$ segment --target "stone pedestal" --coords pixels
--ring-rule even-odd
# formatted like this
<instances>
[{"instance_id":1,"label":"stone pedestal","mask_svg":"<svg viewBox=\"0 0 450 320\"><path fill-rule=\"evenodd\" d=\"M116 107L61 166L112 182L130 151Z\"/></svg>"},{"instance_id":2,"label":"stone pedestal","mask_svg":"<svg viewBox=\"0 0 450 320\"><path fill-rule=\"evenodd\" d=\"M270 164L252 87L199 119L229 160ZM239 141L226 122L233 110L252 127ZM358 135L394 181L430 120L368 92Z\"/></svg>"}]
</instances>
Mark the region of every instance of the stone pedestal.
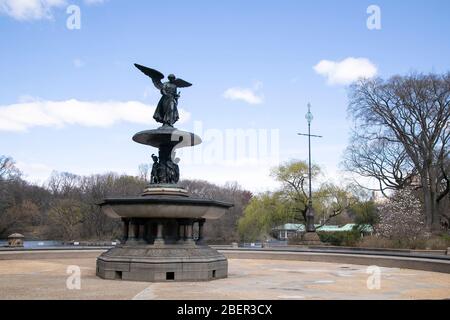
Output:
<instances>
[{"instance_id":1,"label":"stone pedestal","mask_svg":"<svg viewBox=\"0 0 450 320\"><path fill-rule=\"evenodd\" d=\"M323 244L320 239L319 235L315 232L307 232L303 234L299 243L297 244L302 245L323 245Z\"/></svg>"},{"instance_id":2,"label":"stone pedestal","mask_svg":"<svg viewBox=\"0 0 450 320\"><path fill-rule=\"evenodd\" d=\"M227 277L228 262L226 258L215 250L207 246L193 244L190 246L182 245L134 246L120 245L101 255L97 260L97 276L105 279L159 282L172 281L204 281L218 279Z\"/></svg>"}]
</instances>

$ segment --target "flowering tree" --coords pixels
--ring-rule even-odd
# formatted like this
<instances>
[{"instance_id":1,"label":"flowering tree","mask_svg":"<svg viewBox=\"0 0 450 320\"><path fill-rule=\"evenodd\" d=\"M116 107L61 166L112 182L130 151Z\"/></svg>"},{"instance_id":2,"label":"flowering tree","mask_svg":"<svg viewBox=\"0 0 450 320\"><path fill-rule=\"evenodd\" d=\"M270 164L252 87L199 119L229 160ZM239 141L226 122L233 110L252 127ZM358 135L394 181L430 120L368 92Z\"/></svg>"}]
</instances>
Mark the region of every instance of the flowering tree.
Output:
<instances>
[{"instance_id":1,"label":"flowering tree","mask_svg":"<svg viewBox=\"0 0 450 320\"><path fill-rule=\"evenodd\" d=\"M423 212L423 208L421 203L410 187L395 192L392 198L388 201L380 206L379 211L379 216L380 220L377 229L377 233L381 236L391 239L403 241L414 241L427 235L425 220L425 216Z\"/></svg>"}]
</instances>

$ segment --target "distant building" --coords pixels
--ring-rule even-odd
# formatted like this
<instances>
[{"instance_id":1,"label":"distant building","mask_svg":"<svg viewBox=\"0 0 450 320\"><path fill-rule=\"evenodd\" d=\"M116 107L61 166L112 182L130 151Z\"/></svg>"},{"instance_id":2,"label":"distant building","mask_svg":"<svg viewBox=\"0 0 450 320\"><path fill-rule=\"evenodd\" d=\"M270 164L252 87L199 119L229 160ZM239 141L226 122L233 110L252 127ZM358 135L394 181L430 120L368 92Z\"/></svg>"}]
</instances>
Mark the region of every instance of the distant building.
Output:
<instances>
[{"instance_id":1,"label":"distant building","mask_svg":"<svg viewBox=\"0 0 450 320\"><path fill-rule=\"evenodd\" d=\"M23 235L18 233L15 233L8 236L8 246L11 247L23 247L24 245L24 237Z\"/></svg>"},{"instance_id":2,"label":"distant building","mask_svg":"<svg viewBox=\"0 0 450 320\"><path fill-rule=\"evenodd\" d=\"M305 232L305 226L302 224L286 223L288 224L281 225L276 227L272 229L272 236L279 240L286 240L290 238L294 237L304 232Z\"/></svg>"},{"instance_id":3,"label":"distant building","mask_svg":"<svg viewBox=\"0 0 450 320\"><path fill-rule=\"evenodd\" d=\"M305 232L305 228L304 224L287 223L283 225L278 226L272 229L272 236L279 240L287 240L291 238L299 235ZM356 224L350 223L342 226L334 225L325 225L320 227L319 223L315 225L317 232L345 232L352 231ZM362 229L362 235L373 234L373 228L369 225L365 225Z\"/></svg>"},{"instance_id":4,"label":"distant building","mask_svg":"<svg viewBox=\"0 0 450 320\"><path fill-rule=\"evenodd\" d=\"M372 191L372 195L370 199L371 200L376 204L379 205L386 203L389 200L380 192L382 191L374 191L376 190Z\"/></svg>"}]
</instances>

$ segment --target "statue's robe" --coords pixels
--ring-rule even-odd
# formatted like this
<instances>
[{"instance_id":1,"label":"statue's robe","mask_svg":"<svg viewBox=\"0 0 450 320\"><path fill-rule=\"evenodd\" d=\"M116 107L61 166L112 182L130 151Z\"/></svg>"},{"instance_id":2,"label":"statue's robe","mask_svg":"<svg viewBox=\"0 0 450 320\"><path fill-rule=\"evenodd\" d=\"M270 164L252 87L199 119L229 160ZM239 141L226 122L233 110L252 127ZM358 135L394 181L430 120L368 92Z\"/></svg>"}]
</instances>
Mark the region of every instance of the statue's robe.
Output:
<instances>
[{"instance_id":1,"label":"statue's robe","mask_svg":"<svg viewBox=\"0 0 450 320\"><path fill-rule=\"evenodd\" d=\"M179 115L177 107L178 102L177 99L177 86L169 82L163 84L161 91L162 96L158 104L153 117L156 121L165 124L172 126L179 118Z\"/></svg>"}]
</instances>

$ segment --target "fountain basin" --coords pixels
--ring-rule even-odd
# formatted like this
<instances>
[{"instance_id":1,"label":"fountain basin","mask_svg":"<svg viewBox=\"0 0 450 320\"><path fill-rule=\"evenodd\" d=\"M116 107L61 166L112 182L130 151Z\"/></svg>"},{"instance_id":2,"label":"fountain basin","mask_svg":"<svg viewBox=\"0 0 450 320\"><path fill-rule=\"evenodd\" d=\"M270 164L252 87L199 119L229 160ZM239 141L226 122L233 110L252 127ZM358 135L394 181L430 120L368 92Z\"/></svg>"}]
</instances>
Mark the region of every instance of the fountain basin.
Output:
<instances>
[{"instance_id":1,"label":"fountain basin","mask_svg":"<svg viewBox=\"0 0 450 320\"><path fill-rule=\"evenodd\" d=\"M203 241L203 225L206 219L219 219L233 204L214 200L197 198L189 196L185 190L180 188L159 185L147 188L141 197L115 198L108 198L99 204L103 212L112 218L122 218L124 225L123 245L119 245L102 254L97 260L97 275L103 279L145 281L155 282L164 281L204 281L218 279L227 277L228 264L226 258L220 253L206 245ZM198 238L194 239L193 234L194 224L198 225Z\"/></svg>"},{"instance_id":2,"label":"fountain basin","mask_svg":"<svg viewBox=\"0 0 450 320\"><path fill-rule=\"evenodd\" d=\"M127 198L109 198L104 200L100 205L104 213L113 218L179 218L202 219L218 219L233 205L231 204L219 201L206 199L164 195L155 195L151 196L146 196Z\"/></svg>"}]
</instances>

